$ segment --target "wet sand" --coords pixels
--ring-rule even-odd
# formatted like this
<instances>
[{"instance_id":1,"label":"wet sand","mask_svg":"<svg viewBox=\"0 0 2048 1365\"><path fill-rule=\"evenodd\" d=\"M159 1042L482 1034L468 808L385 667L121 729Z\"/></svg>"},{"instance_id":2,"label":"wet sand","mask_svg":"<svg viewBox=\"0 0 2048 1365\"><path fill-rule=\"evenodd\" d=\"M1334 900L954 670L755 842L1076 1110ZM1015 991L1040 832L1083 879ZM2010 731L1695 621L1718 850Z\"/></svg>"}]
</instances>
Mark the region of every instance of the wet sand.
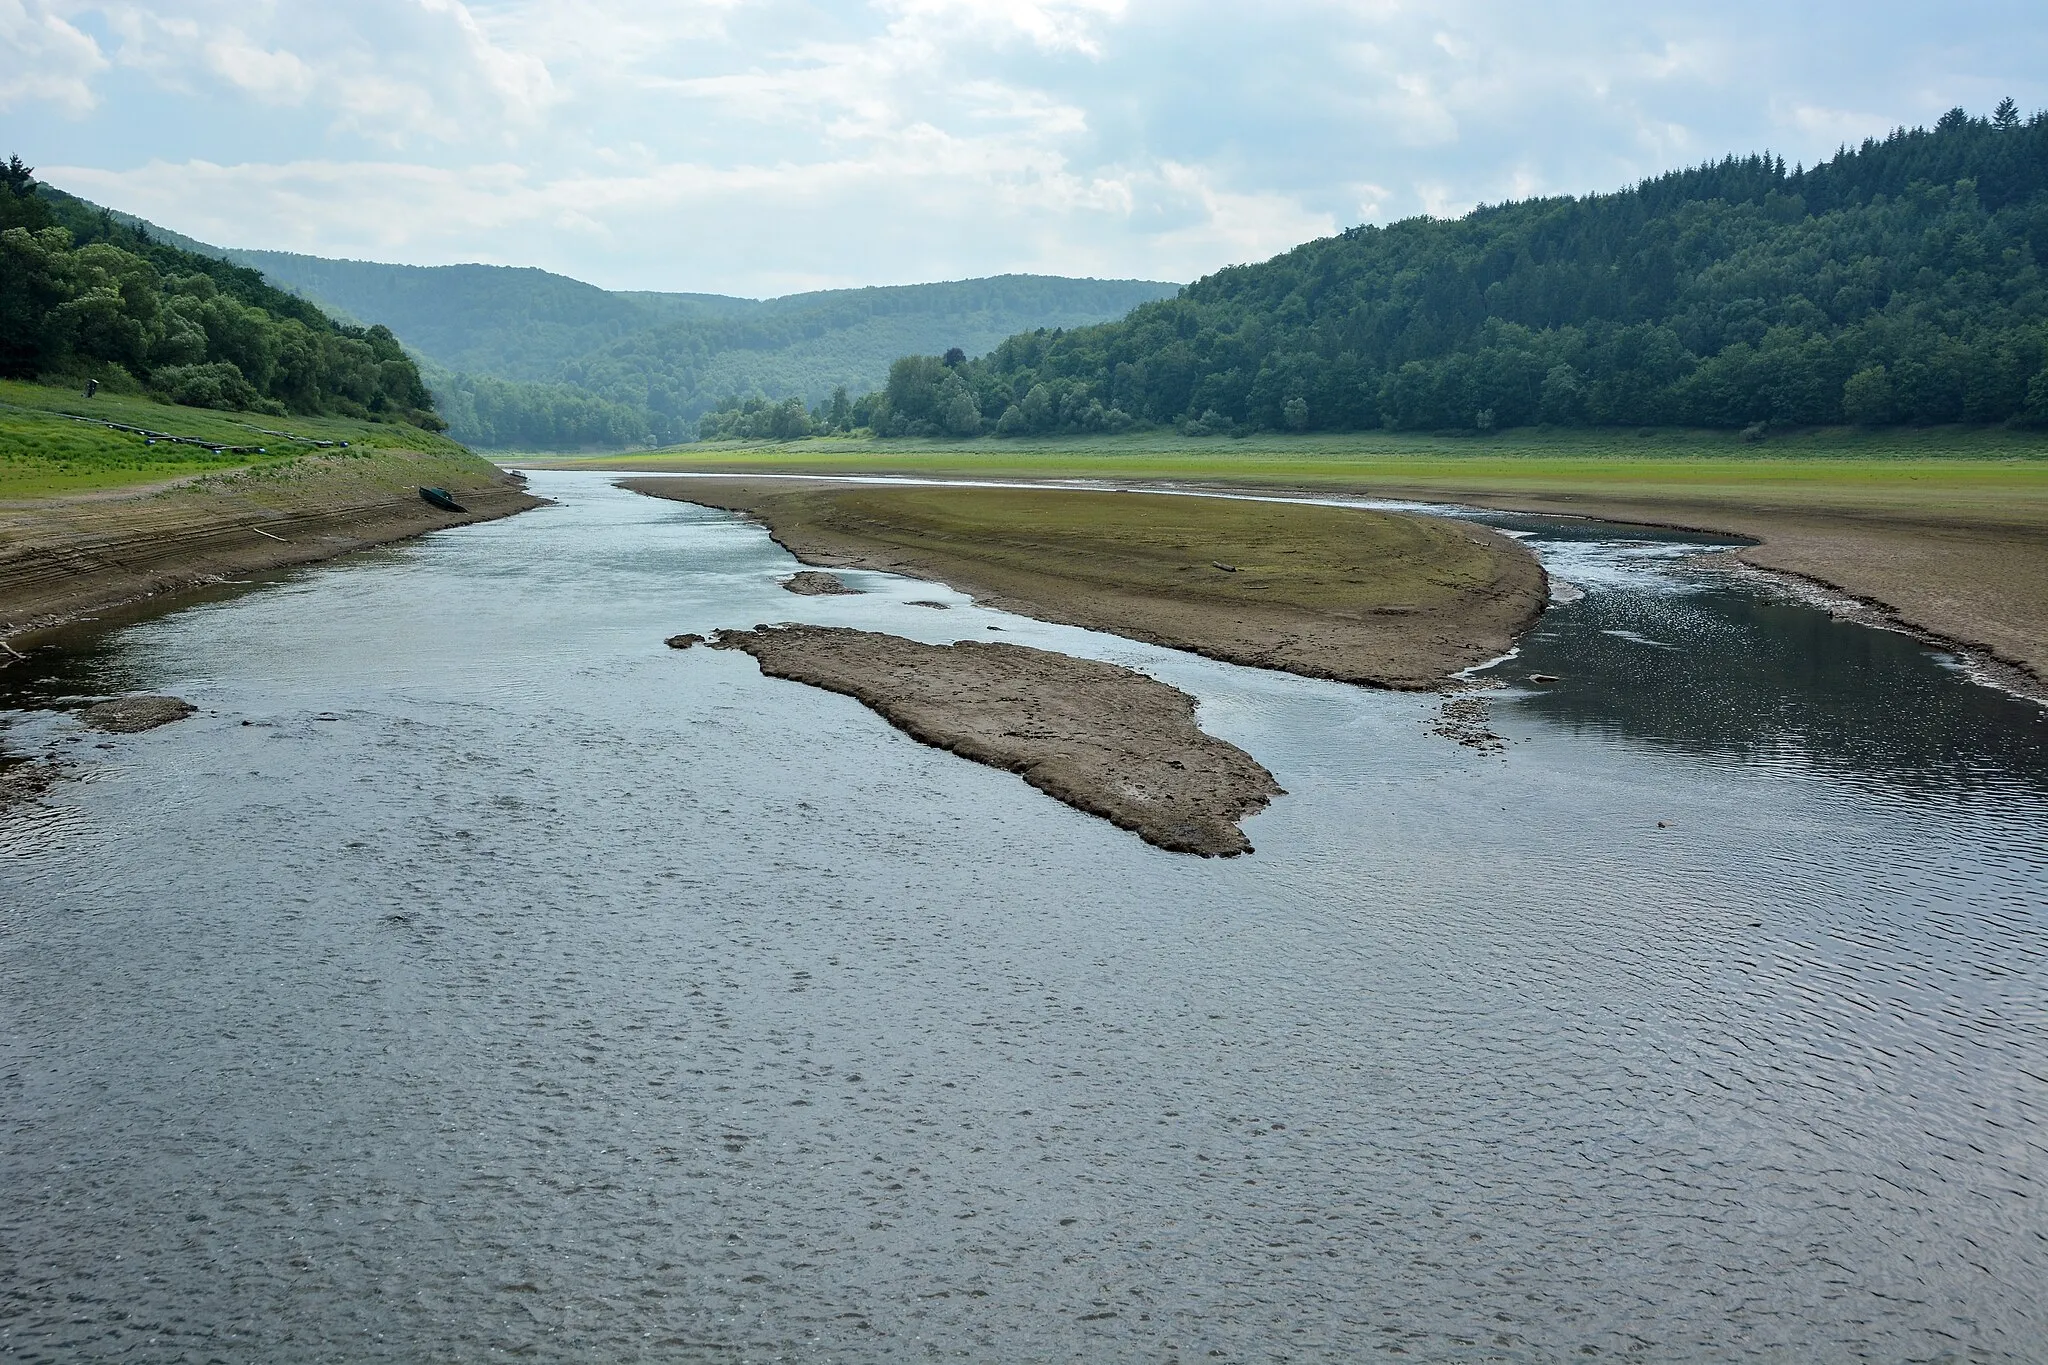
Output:
<instances>
[{"instance_id":1,"label":"wet sand","mask_svg":"<svg viewBox=\"0 0 2048 1365\"><path fill-rule=\"evenodd\" d=\"M0 639L76 620L125 603L339 555L446 527L500 518L539 505L515 476L504 475L479 460L384 451L350 456L308 456L283 467L207 475L170 486L0 503ZM447 486L468 511L458 514L433 508L418 497L419 484Z\"/></svg>"},{"instance_id":2,"label":"wet sand","mask_svg":"<svg viewBox=\"0 0 2048 1365\"><path fill-rule=\"evenodd\" d=\"M805 564L885 570L949 584L990 606L1253 666L1381 687L1416 690L1438 687L1452 673L1503 653L1544 609L1548 583L1535 557L1511 539L1485 528L1434 517L1292 504L1028 489L873 487L791 479L624 479L622 486L645 494L743 512L762 521L775 539Z\"/></svg>"},{"instance_id":3,"label":"wet sand","mask_svg":"<svg viewBox=\"0 0 2048 1365\"><path fill-rule=\"evenodd\" d=\"M765 674L852 696L919 741L1021 776L1032 786L1083 812L1101 817L1164 850L1220 857L1252 852L1252 847L1236 823L1284 793L1270 772L1243 751L1198 729L1192 696L1131 669L1006 643L966 641L947 646L925 644L885 634L810 625L782 625L716 633L711 648L746 651Z\"/></svg>"}]
</instances>

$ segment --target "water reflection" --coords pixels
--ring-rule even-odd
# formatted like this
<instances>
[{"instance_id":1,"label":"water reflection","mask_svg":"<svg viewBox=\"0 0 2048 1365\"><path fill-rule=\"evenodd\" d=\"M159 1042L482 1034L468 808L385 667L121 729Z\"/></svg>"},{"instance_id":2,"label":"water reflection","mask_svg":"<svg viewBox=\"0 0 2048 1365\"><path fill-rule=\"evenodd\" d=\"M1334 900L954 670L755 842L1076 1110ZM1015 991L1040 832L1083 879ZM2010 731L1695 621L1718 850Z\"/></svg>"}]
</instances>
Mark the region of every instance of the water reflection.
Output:
<instances>
[{"instance_id":1,"label":"water reflection","mask_svg":"<svg viewBox=\"0 0 2048 1365\"><path fill-rule=\"evenodd\" d=\"M1560 681L1530 688L1515 709L1573 729L1755 762L1810 764L1919 787L2009 782L2048 791L2048 732L2042 707L1967 681L1946 655L1900 633L1852 625L1807 605L1727 582L1724 575L1677 573L1660 590L1595 584L1581 600L1554 607L1512 660L1492 673L1517 684L1533 673L1556 675Z\"/></svg>"}]
</instances>

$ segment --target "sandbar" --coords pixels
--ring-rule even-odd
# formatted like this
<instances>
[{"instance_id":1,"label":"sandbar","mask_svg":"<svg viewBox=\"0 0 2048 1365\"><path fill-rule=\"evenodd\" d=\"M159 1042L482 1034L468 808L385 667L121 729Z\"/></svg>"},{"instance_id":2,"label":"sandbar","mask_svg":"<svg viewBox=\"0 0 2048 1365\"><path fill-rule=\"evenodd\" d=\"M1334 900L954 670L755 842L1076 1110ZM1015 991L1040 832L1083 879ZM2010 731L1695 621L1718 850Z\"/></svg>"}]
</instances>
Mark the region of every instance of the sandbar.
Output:
<instances>
[{"instance_id":1,"label":"sandbar","mask_svg":"<svg viewBox=\"0 0 2048 1365\"><path fill-rule=\"evenodd\" d=\"M808 624L717 631L709 645L754 656L765 676L796 681L855 698L919 741L1021 776L1028 784L1083 812L1101 817L1166 851L1219 857L1250 853L1253 846L1236 824L1284 792L1271 773L1241 749L1198 729L1190 695L1129 668L1006 643L975 641L936 646L886 634Z\"/></svg>"}]
</instances>

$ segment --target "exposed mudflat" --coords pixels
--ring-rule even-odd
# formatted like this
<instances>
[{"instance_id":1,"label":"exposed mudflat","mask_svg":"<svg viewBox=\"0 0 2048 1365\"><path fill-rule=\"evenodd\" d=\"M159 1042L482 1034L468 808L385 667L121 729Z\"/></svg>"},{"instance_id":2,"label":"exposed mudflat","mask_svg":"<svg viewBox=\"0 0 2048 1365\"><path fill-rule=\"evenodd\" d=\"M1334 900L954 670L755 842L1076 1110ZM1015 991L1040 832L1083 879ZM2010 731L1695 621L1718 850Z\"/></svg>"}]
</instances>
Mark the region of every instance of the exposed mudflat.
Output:
<instances>
[{"instance_id":1,"label":"exposed mudflat","mask_svg":"<svg viewBox=\"0 0 2048 1365\"><path fill-rule=\"evenodd\" d=\"M1504 653L1545 608L1549 586L1539 562L1514 540L1484 527L1438 517L1282 502L952 485L874 486L785 479L622 479L621 486L646 494L743 512L762 521L775 539L805 564L884 570L946 583L993 607L1244 664L1316 677L1403 689L1433 689L1454 672Z\"/></svg>"},{"instance_id":2,"label":"exposed mudflat","mask_svg":"<svg viewBox=\"0 0 2048 1365\"><path fill-rule=\"evenodd\" d=\"M139 733L181 720L198 710L193 704L180 698L167 696L136 696L116 699L86 707L77 714L85 725L108 733Z\"/></svg>"},{"instance_id":3,"label":"exposed mudflat","mask_svg":"<svg viewBox=\"0 0 2048 1365\"><path fill-rule=\"evenodd\" d=\"M806 569L782 581L782 586L787 592L802 596L837 596L858 595L859 590L849 586L834 574Z\"/></svg>"},{"instance_id":4,"label":"exposed mudflat","mask_svg":"<svg viewBox=\"0 0 2048 1365\"><path fill-rule=\"evenodd\" d=\"M917 740L1022 776L1030 785L1086 813L1102 817L1165 850L1213 856L1249 853L1253 848L1236 823L1284 793L1270 772L1242 750L1197 728L1191 696L1132 669L1006 643L965 641L944 647L884 634L810 625L782 625L716 632L710 647L752 654L766 676L798 681L856 698Z\"/></svg>"}]
</instances>

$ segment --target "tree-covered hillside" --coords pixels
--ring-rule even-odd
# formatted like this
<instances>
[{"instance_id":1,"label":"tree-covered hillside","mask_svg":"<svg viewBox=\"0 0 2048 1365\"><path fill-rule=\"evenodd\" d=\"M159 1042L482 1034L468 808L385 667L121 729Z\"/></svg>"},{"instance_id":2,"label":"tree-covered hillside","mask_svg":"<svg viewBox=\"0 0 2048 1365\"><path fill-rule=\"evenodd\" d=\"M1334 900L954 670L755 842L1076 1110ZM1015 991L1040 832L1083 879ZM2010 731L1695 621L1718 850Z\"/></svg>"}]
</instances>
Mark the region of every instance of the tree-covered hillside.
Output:
<instances>
[{"instance_id":1,"label":"tree-covered hillside","mask_svg":"<svg viewBox=\"0 0 2048 1365\"><path fill-rule=\"evenodd\" d=\"M905 356L870 407L882 433L1069 432L1169 423L1196 434L1258 430L1479 429L1528 425L1687 425L1764 430L1767 425L2048 422L2048 114L2022 121L2009 99L1988 119L1953 110L1933 129L1900 130L1805 169L1765 153L1671 173L1619 193L1484 207L1454 222L1421 218L1310 243L1261 264L1226 269L1106 326L1017 334L978 361Z\"/></svg>"},{"instance_id":2,"label":"tree-covered hillside","mask_svg":"<svg viewBox=\"0 0 2048 1365\"><path fill-rule=\"evenodd\" d=\"M255 271L159 241L144 229L35 181L17 156L0 169L0 376L92 378L122 388L144 387L157 397L192 406L401 419L437 430L441 425L418 369L388 329L339 324L306 300L272 287Z\"/></svg>"},{"instance_id":3,"label":"tree-covered hillside","mask_svg":"<svg viewBox=\"0 0 2048 1365\"><path fill-rule=\"evenodd\" d=\"M925 285L826 291L759 300L700 294L614 293L540 270L487 266L413 267L226 249L221 255L262 271L267 278L341 312L383 322L428 363L429 377L456 436L482 446L554 449L683 440L695 433L699 417L723 402L759 396L821 402L836 388L871 389L881 385L892 358L914 350L959 347L976 354L1022 330L1086 325L1121 316L1138 304L1175 293L1173 284L1019 276Z\"/></svg>"}]
</instances>

